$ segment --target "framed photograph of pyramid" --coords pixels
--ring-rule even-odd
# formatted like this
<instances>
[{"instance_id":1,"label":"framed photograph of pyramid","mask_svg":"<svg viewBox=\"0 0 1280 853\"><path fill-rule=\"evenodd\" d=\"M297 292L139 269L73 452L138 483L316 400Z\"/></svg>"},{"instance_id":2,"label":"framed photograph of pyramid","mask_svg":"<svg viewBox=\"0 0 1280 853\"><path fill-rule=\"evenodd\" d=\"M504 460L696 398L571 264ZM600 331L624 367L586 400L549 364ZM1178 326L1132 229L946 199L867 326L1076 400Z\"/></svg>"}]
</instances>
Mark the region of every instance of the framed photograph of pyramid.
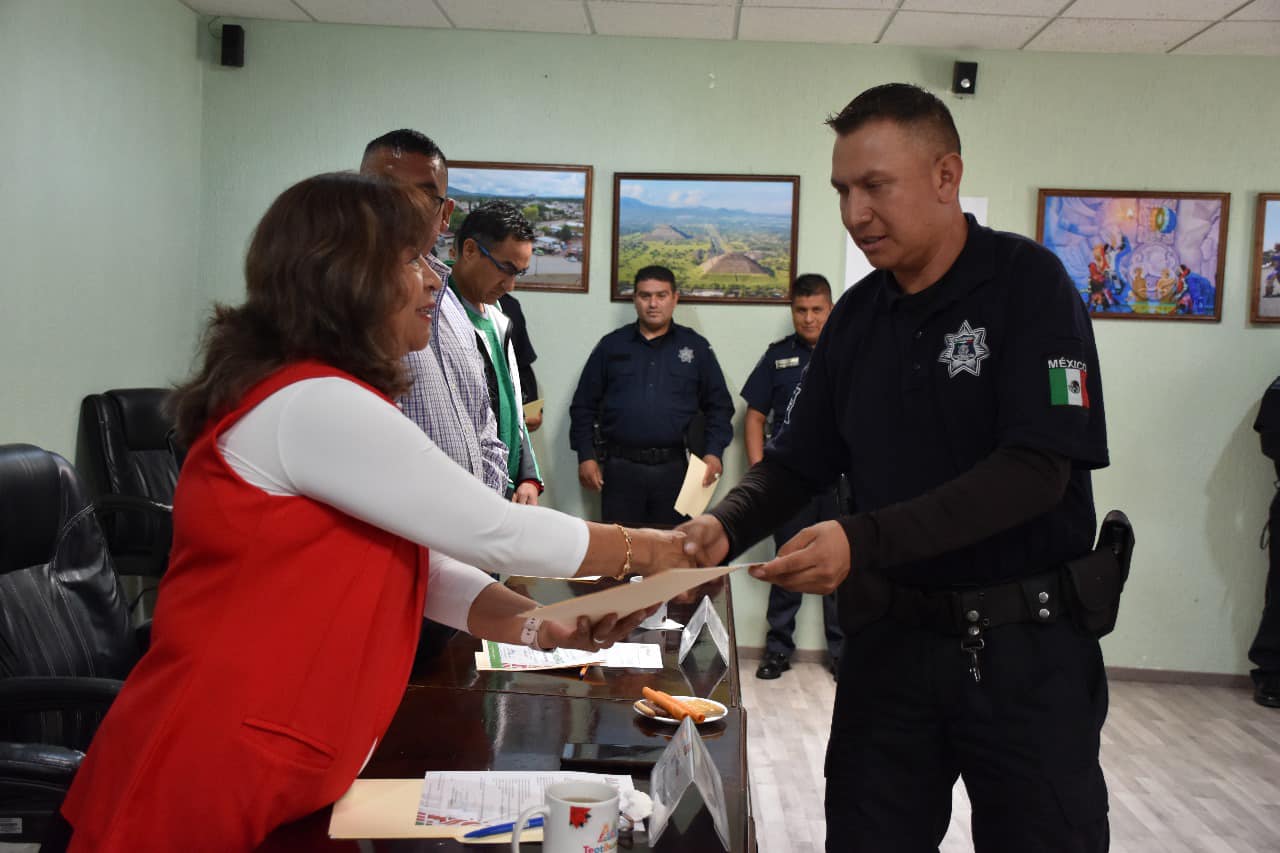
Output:
<instances>
[{"instance_id":1,"label":"framed photograph of pyramid","mask_svg":"<svg viewBox=\"0 0 1280 853\"><path fill-rule=\"evenodd\" d=\"M681 303L788 303L790 284L795 275L799 176L647 173L616 173L614 183L612 300L630 301L637 272L650 265L666 266L675 274Z\"/></svg>"}]
</instances>

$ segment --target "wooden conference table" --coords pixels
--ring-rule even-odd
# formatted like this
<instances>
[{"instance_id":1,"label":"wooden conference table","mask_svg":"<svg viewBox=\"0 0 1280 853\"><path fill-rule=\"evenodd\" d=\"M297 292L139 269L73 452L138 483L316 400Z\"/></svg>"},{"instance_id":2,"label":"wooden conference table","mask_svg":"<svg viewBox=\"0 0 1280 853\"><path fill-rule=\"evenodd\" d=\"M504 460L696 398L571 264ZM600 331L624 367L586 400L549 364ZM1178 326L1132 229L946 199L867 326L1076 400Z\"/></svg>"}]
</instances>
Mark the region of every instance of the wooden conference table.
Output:
<instances>
[{"instance_id":1,"label":"wooden conference table","mask_svg":"<svg viewBox=\"0 0 1280 853\"><path fill-rule=\"evenodd\" d=\"M582 680L577 672L477 672L474 657L480 642L465 634L456 635L430 668L413 676L391 726L360 777L397 779L421 778L426 771L526 770L557 771L565 742L663 746L675 728L640 717L631 707L645 685L671 693L709 697L729 707L727 718L699 729L722 778L729 820L730 851L754 853L756 845L750 807L746 746L747 716L741 705L731 597L727 582L711 598L730 635L730 661L724 665L705 631L682 665L677 664L680 631L637 631L629 640L660 644L664 663L663 671L591 668ZM722 848L695 787L690 787L655 848L662 853L711 853ZM452 839L386 839L359 843L332 841L315 849L403 852L415 851L509 851L509 845L464 845ZM591 583L515 577L509 585L545 604L601 588ZM305 836L314 840L328 824L328 810L299 823L312 824ZM697 603L669 605L669 617L685 624L692 615ZM638 832L619 849L651 851L646 833ZM647 790L648 778L636 776L637 788Z\"/></svg>"}]
</instances>

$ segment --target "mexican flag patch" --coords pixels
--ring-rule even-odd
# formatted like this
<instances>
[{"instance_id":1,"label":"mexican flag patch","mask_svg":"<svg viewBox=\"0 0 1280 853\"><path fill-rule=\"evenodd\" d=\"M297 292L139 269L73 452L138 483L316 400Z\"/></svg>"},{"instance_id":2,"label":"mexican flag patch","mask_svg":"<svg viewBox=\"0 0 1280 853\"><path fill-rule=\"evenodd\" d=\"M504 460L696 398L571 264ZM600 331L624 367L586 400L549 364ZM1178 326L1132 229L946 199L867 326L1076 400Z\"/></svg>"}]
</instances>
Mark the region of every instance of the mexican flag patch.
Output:
<instances>
[{"instance_id":1,"label":"mexican flag patch","mask_svg":"<svg viewBox=\"0 0 1280 853\"><path fill-rule=\"evenodd\" d=\"M1055 359L1049 361L1050 405L1076 406L1089 409L1089 401L1087 389L1087 366L1082 362L1065 359Z\"/></svg>"}]
</instances>

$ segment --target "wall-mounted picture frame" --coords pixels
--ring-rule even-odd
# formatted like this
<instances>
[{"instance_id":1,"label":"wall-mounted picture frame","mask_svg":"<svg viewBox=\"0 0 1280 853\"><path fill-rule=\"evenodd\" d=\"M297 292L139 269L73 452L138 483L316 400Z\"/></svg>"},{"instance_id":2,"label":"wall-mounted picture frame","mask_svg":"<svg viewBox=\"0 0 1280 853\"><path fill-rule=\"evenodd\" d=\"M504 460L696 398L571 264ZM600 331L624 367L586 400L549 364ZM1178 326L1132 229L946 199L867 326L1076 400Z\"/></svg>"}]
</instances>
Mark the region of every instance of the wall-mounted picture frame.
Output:
<instances>
[{"instance_id":1,"label":"wall-mounted picture frame","mask_svg":"<svg viewBox=\"0 0 1280 853\"><path fill-rule=\"evenodd\" d=\"M616 173L614 183L612 301L628 301L633 297L635 272L653 263L670 268L676 276L681 302L728 304L788 303L790 286L795 275L799 176L653 173Z\"/></svg>"},{"instance_id":2,"label":"wall-mounted picture frame","mask_svg":"<svg viewBox=\"0 0 1280 853\"><path fill-rule=\"evenodd\" d=\"M589 284L591 205L593 170L591 165L567 165L466 161L450 161L449 166L449 196L456 201L448 232L441 235L442 257L448 257L453 243L453 234L471 210L488 201L506 201L521 209L536 231L533 257L527 275L517 279L516 289L579 293L587 293Z\"/></svg>"},{"instance_id":3,"label":"wall-mounted picture frame","mask_svg":"<svg viewBox=\"0 0 1280 853\"><path fill-rule=\"evenodd\" d=\"M1061 259L1092 317L1155 320L1216 322L1220 320L1230 195L1226 193L1151 191L1040 189L1038 199L1037 238Z\"/></svg>"},{"instance_id":4,"label":"wall-mounted picture frame","mask_svg":"<svg viewBox=\"0 0 1280 853\"><path fill-rule=\"evenodd\" d=\"M1265 324L1280 323L1280 193L1259 193L1257 200L1253 249L1251 260L1251 322Z\"/></svg>"}]
</instances>

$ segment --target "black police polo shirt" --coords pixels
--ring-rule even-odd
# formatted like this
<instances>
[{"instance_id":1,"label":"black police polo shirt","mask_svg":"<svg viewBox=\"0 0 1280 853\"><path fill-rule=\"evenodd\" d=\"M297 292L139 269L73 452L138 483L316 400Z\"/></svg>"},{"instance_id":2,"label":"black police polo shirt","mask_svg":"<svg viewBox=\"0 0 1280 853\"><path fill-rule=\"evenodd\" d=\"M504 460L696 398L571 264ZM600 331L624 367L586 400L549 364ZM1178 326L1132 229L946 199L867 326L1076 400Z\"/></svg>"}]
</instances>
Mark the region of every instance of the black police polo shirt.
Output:
<instances>
[{"instance_id":1,"label":"black police polo shirt","mask_svg":"<svg viewBox=\"0 0 1280 853\"><path fill-rule=\"evenodd\" d=\"M774 423L779 423L811 357L812 349L798 334L793 334L770 344L748 377L740 394L750 408L773 417Z\"/></svg>"},{"instance_id":2,"label":"black police polo shirt","mask_svg":"<svg viewBox=\"0 0 1280 853\"><path fill-rule=\"evenodd\" d=\"M571 404L570 441L580 460L594 458L592 443L592 423L598 417L602 436L607 443L639 448L684 446L686 430L699 410L706 416L706 452L721 457L732 438L733 403L711 346L705 338L688 327L673 323L666 335L646 340L635 322L605 335L589 356Z\"/></svg>"},{"instance_id":3,"label":"black police polo shirt","mask_svg":"<svg viewBox=\"0 0 1280 853\"><path fill-rule=\"evenodd\" d=\"M1079 295L1056 256L1027 238L982 227L968 216L969 235L960 256L941 280L919 294L903 295L889 273L875 270L841 298L823 331L800 390L765 454L818 488L847 471L861 510L868 512L919 496L962 474L1000 447L1040 448L1071 459L1072 471L1064 499L1050 511L966 548L885 570L897 580L931 586L960 586L986 583L1044 572L1091 549L1095 522L1089 470L1108 465L1102 387L1091 324Z\"/></svg>"}]
</instances>

